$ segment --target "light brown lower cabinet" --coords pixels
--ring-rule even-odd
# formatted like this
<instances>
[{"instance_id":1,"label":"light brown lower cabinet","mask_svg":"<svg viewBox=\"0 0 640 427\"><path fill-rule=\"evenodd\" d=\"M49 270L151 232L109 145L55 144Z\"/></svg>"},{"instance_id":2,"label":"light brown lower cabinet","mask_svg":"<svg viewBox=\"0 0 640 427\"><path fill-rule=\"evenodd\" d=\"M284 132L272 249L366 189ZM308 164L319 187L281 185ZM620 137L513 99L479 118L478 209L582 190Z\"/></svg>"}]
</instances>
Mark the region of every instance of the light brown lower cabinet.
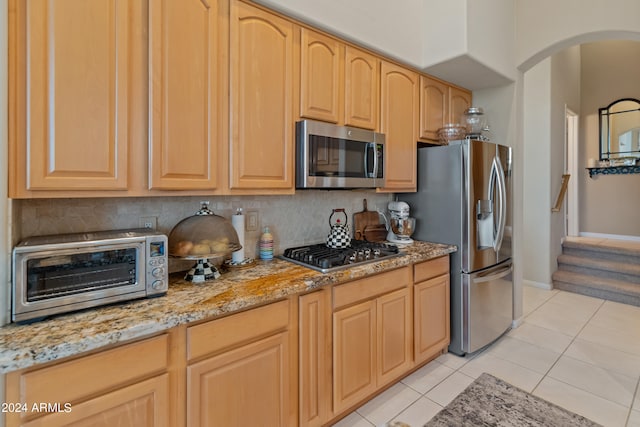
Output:
<instances>
[{"instance_id":1,"label":"light brown lower cabinet","mask_svg":"<svg viewBox=\"0 0 640 427\"><path fill-rule=\"evenodd\" d=\"M204 360L188 367L188 426L195 426L288 426L289 384L288 332L283 332L270 337L244 345L238 348Z\"/></svg>"},{"instance_id":2,"label":"light brown lower cabinet","mask_svg":"<svg viewBox=\"0 0 640 427\"><path fill-rule=\"evenodd\" d=\"M439 258L414 265L414 354L416 365L429 360L448 347L450 340L450 299L449 256Z\"/></svg>"},{"instance_id":3,"label":"light brown lower cabinet","mask_svg":"<svg viewBox=\"0 0 640 427\"><path fill-rule=\"evenodd\" d=\"M338 414L350 408L411 369L413 360L412 355L412 334L410 278L409 266L334 287L333 340L333 413Z\"/></svg>"},{"instance_id":4,"label":"light brown lower cabinet","mask_svg":"<svg viewBox=\"0 0 640 427\"><path fill-rule=\"evenodd\" d=\"M112 349L41 368L28 369L8 374L6 378L6 404L19 405L20 410L6 413L6 427L19 426L105 426L139 427L150 426L170 426L176 422L174 415L178 411L172 402L179 393L172 385L180 382L172 380L170 371L170 341L169 333Z\"/></svg>"},{"instance_id":5,"label":"light brown lower cabinet","mask_svg":"<svg viewBox=\"0 0 640 427\"><path fill-rule=\"evenodd\" d=\"M331 321L330 302L331 290L327 288L299 296L299 356L299 427L314 427L324 425L331 417Z\"/></svg>"},{"instance_id":6,"label":"light brown lower cabinet","mask_svg":"<svg viewBox=\"0 0 640 427\"><path fill-rule=\"evenodd\" d=\"M294 315L295 299L278 302L189 327L187 333L187 425L191 427L241 426L291 426L297 423L297 405L295 397L296 365L295 334L289 331L290 320Z\"/></svg>"}]
</instances>

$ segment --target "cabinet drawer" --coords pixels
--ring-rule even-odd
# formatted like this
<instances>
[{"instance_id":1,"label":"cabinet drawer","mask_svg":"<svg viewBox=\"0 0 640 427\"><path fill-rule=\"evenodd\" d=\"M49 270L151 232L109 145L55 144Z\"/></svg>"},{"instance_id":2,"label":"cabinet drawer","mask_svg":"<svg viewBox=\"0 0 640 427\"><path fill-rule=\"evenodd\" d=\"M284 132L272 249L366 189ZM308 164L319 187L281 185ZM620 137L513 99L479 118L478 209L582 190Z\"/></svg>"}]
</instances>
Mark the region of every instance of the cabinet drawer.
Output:
<instances>
[{"instance_id":1,"label":"cabinet drawer","mask_svg":"<svg viewBox=\"0 0 640 427\"><path fill-rule=\"evenodd\" d=\"M213 353L280 331L287 330L289 322L289 299L278 302L205 323L189 327L187 331L187 356L189 361Z\"/></svg>"},{"instance_id":2,"label":"cabinet drawer","mask_svg":"<svg viewBox=\"0 0 640 427\"><path fill-rule=\"evenodd\" d=\"M24 427L62 427L66 426L83 427L117 426L156 427L167 427L171 425L169 391L169 374L162 374L144 381L122 388L72 406L70 411L51 412L29 422L20 424Z\"/></svg>"},{"instance_id":3,"label":"cabinet drawer","mask_svg":"<svg viewBox=\"0 0 640 427\"><path fill-rule=\"evenodd\" d=\"M11 380L16 380L15 385L19 384L21 401L30 403L37 402L66 402L73 403L90 396L116 387L166 370L168 365L168 334L159 336L65 362L48 367L16 374Z\"/></svg>"},{"instance_id":4,"label":"cabinet drawer","mask_svg":"<svg viewBox=\"0 0 640 427\"><path fill-rule=\"evenodd\" d=\"M398 269L382 273L374 276L368 277L334 287L333 292L333 308L337 309L361 301L367 300L407 286L409 282L409 271L408 266Z\"/></svg>"},{"instance_id":5,"label":"cabinet drawer","mask_svg":"<svg viewBox=\"0 0 640 427\"><path fill-rule=\"evenodd\" d=\"M416 264L414 266L414 284L443 274L448 274L449 270L449 255Z\"/></svg>"}]
</instances>

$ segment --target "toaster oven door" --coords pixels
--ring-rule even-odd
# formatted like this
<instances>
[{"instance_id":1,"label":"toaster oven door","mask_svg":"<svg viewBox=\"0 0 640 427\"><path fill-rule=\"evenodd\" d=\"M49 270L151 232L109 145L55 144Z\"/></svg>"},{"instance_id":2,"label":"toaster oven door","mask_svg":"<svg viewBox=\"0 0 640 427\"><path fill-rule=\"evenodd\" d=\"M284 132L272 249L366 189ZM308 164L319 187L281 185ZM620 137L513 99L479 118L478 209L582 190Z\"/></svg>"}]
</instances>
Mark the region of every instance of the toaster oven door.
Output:
<instances>
[{"instance_id":1,"label":"toaster oven door","mask_svg":"<svg viewBox=\"0 0 640 427\"><path fill-rule=\"evenodd\" d=\"M110 245L94 247L14 253L13 309L12 316L14 321L22 321L74 310L145 296L144 242Z\"/></svg>"}]
</instances>

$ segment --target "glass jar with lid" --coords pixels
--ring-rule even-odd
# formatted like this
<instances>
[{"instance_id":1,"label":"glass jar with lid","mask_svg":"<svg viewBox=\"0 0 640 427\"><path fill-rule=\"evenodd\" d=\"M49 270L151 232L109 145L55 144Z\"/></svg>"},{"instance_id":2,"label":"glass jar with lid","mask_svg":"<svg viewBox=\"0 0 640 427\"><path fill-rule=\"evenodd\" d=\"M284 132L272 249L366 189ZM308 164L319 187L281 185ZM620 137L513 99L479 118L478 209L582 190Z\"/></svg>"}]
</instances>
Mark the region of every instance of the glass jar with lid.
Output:
<instances>
[{"instance_id":1,"label":"glass jar with lid","mask_svg":"<svg viewBox=\"0 0 640 427\"><path fill-rule=\"evenodd\" d=\"M486 131L487 125L486 120L483 109L479 107L470 107L464 111L464 117L463 115L464 124L467 128L467 134L471 136L480 136L485 129Z\"/></svg>"}]
</instances>

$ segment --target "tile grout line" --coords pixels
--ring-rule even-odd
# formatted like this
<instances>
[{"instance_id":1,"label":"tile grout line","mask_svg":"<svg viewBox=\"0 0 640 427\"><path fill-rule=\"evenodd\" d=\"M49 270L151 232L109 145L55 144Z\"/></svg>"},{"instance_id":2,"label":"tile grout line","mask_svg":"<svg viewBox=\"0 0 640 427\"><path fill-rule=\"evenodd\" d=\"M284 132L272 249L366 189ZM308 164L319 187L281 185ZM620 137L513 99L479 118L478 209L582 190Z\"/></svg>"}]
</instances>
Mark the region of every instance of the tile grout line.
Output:
<instances>
[{"instance_id":1,"label":"tile grout line","mask_svg":"<svg viewBox=\"0 0 640 427\"><path fill-rule=\"evenodd\" d=\"M636 387L627 415L625 422L625 426L628 426L634 409L634 403L636 399L640 397L639 393L640 391L640 379L639 377Z\"/></svg>"},{"instance_id":2,"label":"tile grout line","mask_svg":"<svg viewBox=\"0 0 640 427\"><path fill-rule=\"evenodd\" d=\"M620 402L616 402L595 394L589 391L575 385L550 376L548 374L563 356L598 367L607 371L607 369L572 357L568 355L565 355L566 352L577 339L580 334L589 323L603 307L606 300L603 300L598 307L572 339L569 344L550 368L534 388L530 394L534 393L544 379L548 377L554 380L604 400L624 407ZM640 378L639 378L634 395L629 406L625 422L625 426L628 422L633 406L640 382Z\"/></svg>"}]
</instances>

